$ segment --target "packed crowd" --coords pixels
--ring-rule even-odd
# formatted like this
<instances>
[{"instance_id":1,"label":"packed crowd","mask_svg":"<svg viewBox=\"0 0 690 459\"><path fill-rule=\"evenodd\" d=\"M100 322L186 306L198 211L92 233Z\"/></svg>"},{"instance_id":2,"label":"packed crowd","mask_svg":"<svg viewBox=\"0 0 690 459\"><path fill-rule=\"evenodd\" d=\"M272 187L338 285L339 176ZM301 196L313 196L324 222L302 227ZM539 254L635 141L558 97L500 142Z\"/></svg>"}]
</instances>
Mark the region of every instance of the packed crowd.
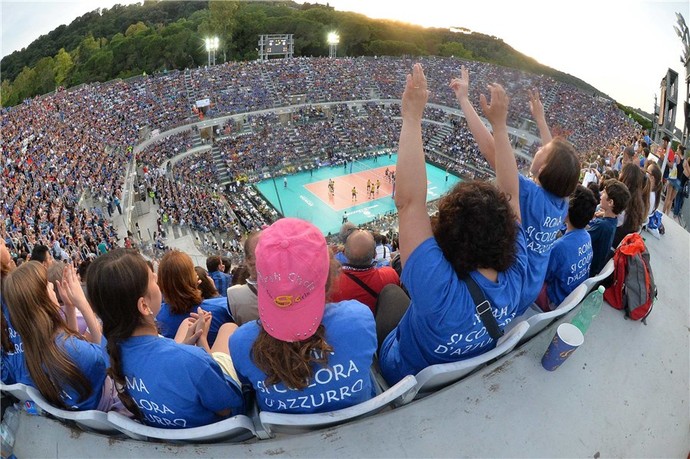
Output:
<instances>
[{"instance_id":1,"label":"packed crowd","mask_svg":"<svg viewBox=\"0 0 690 459\"><path fill-rule=\"evenodd\" d=\"M3 146L7 166L3 171L7 199L4 203L5 227L20 239L52 243L56 239L69 254L76 255L66 242L69 235L76 249L89 242L71 228L68 234L53 238L36 225L47 218L52 229L61 224L57 216L66 213L55 209L54 197L60 197L67 206L66 212L75 212L74 205L84 192L115 210L119 203L124 169L130 159L132 146L143 139L147 132L162 132L197 119L190 108L198 99L209 98L212 102L210 115L242 112L291 104L295 95L303 95L306 102L383 98L399 98L403 79L413 62L405 59L378 58L338 59L273 60L268 63L246 62L162 74L81 86L27 101L17 107L2 110ZM309 118L309 130L294 125L291 132L268 122L252 137L226 140L231 175L237 176L248 170L272 169L277 166L274 157L319 152L336 160L354 150L394 146L398 122L382 122L398 116L399 106L392 105L384 109L369 107L365 119L344 115L335 108L327 119ZM536 88L545 96L549 122L556 131L566 134L580 151L587 152L630 138L634 131L632 123L609 101L604 101L548 78L482 63L465 62L480 83L470 90L474 102L484 81L498 81L511 91L513 99L508 123L519 127L527 116L527 89ZM455 59L423 58L422 62L428 70L433 103L456 106L445 88L462 62ZM162 153L169 157L189 146L189 138L180 141L169 139L141 154L144 164ZM467 151L462 151L459 158L441 159L450 165L456 164L459 172L481 176L486 167L466 168ZM449 117L437 108L426 108L427 119L446 123ZM269 147L260 135L275 134L285 143L278 147ZM38 173L47 181L27 180ZM98 240L102 234L88 234L90 240ZM15 201L33 196L30 203ZM255 150L265 150L257 155L247 153Z\"/></svg>"},{"instance_id":2,"label":"packed crowd","mask_svg":"<svg viewBox=\"0 0 690 459\"><path fill-rule=\"evenodd\" d=\"M135 251L107 246L107 220L77 207L81 179L95 195L118 198L121 182L105 165L110 144L92 132L101 149L83 153L91 163L82 166L63 135L50 129L67 129L58 109L52 125L22 124L13 111L3 113L3 124L14 130L4 173L18 199L5 202L5 234L21 245L28 232L35 235L31 260L16 267L4 240L0 241L2 296L2 381L35 385L50 403L65 409L115 410L153 427L194 428L249 411L242 393L253 390L259 410L286 413L322 413L355 405L375 397L377 384L370 371L375 358L383 378L390 385L431 365L475 357L495 347L501 330L533 306L549 311L590 275L596 274L621 239L651 223L666 176L668 200L690 168L681 151L672 157L667 140L660 150L670 165L661 167L644 154L646 137L632 137L631 126L611 113L578 122L578 143L591 142L592 152L624 139L625 150L583 169L577 149L567 140L552 136L554 105L577 106L577 96L557 89L535 76L528 91L513 81L521 75L485 65L443 74L447 60L427 59L411 68L405 60L318 60L301 60L247 65L241 70L262 82L274 67L287 67L283 87L315 97L356 98L371 91L396 90L403 104L312 107L290 113L287 123L274 114L247 117L242 123L250 128L216 141L232 174L235 200L226 205L217 187L207 186L219 172L210 151L179 160L169 177L159 165L189 144L190 137L173 136L141 152L146 164L140 188L160 203L161 220L205 230L242 226L252 232L244 241L244 264L232 277L225 274L226 261L210 256L203 269L180 251L167 251L156 269ZM335 251L312 223L293 218L276 218L246 183L250 171L274 173L278 168L346 161L354 154L397 146L396 215L383 215L364 229L344 222ZM79 275L70 263L54 267L47 245L73 225L79 233L93 234L98 256L81 264ZM527 164L515 157L507 126L522 117L532 118L542 140L529 167L534 181L518 172ZM426 201L426 158L481 179L461 182L430 208ZM492 131L481 122L475 105L485 77L504 82L489 87L488 103L478 104ZM426 107L430 95L462 109L463 119ZM308 77L349 81L332 92L311 88ZM479 289L491 308L477 319L475 288ZM370 77L356 72L372 63L384 63ZM54 179L35 186L37 174L53 170ZM130 150L123 144L114 146L124 165ZM436 89L426 71L445 82L445 92ZM586 135L591 129L609 141L599 144ZM249 102L230 94L228 106ZM214 80L193 90L197 93L213 88ZM569 129L565 115L560 115L560 129ZM603 136L601 120L612 127ZM89 136L89 130L69 134Z\"/></svg>"},{"instance_id":3,"label":"packed crowd","mask_svg":"<svg viewBox=\"0 0 690 459\"><path fill-rule=\"evenodd\" d=\"M252 233L245 239L244 275L223 276L225 261L209 256L205 270L180 251L168 251L155 271L136 251L97 246L99 256L78 274L71 264L55 266L43 245L35 245L31 260L16 267L4 240L0 241L2 285L2 381L34 384L51 404L67 409L117 410L150 426L182 429L205 425L248 411L242 391L253 391L259 410L287 413L320 413L356 405L376 396L376 382L369 369L376 358L381 375L390 385L429 366L474 357L495 347L501 330L534 305L550 311L581 282L598 271L620 239L652 223L652 210L658 207L665 175L670 200L682 176L690 176L690 166L681 153L672 155L667 140L660 151L669 164L661 169L654 160L637 161L632 144L607 162L621 173L586 168L587 186L581 185L581 158L573 144L552 135L550 118L537 90L526 91L509 79L489 87L489 98L478 105L493 129L489 132L475 109L477 86L500 70L490 67L445 75L452 85L439 98L453 99L465 115L462 123L432 109L432 116L452 124L452 134L442 139L443 158L461 168L481 154L483 168L495 174L495 182L463 180L429 209L427 202L425 145L439 138L443 124L424 122L424 113L434 82L417 63L407 78L409 62L392 60L390 66L407 66L403 71L374 73L374 81L384 80L403 97L400 108L370 104L355 108L339 105L328 111L313 108L293 113L289 124L277 123L273 115L248 119L251 131L216 143L228 154L240 189L245 186L237 174L288 166L306 158L344 160L336 154L397 146L396 195L397 216L381 217L377 234L345 222L338 237L343 251L330 250L324 235L309 222L286 217L262 228L254 220L273 216L248 189L234 213ZM170 179L157 166L146 170L143 184L161 204L162 218L204 230L237 224L234 214L210 203L220 199L214 190L198 185L213 178L213 158L206 153L179 161ZM54 183L29 190L37 198L30 227L41 233L67 210L64 222L100 231L91 213L70 214L67 205L53 199L50 207L41 208L43 193L67 192L75 205L76 180L56 167ZM510 113L530 114L542 140L529 168L534 180L521 175L508 132ZM32 149L31 163L7 161L6 173L21 191L57 156L72 168L95 167L96 176L105 169L96 161L87 166L68 163L74 152L49 153L37 169L32 158L42 158L30 140L21 146ZM338 60L332 74L350 81L331 95L352 98L371 89L370 79L356 72L367 60ZM301 76L315 61L282 62L295 75L286 79L284 86L304 84ZM26 222L25 202L14 201L4 230ZM426 59L427 73L439 79L447 60ZM162 148L153 146L151 167L160 164L175 141ZM491 307L477 319L476 289ZM313 74L331 84L326 60ZM118 189L117 176L107 176L105 184ZM282 140L278 148L268 144L268 137ZM89 332L78 329L78 315ZM12 136L13 149L22 144ZM3 123L15 113L3 113ZM15 120L13 130L25 126Z\"/></svg>"}]
</instances>

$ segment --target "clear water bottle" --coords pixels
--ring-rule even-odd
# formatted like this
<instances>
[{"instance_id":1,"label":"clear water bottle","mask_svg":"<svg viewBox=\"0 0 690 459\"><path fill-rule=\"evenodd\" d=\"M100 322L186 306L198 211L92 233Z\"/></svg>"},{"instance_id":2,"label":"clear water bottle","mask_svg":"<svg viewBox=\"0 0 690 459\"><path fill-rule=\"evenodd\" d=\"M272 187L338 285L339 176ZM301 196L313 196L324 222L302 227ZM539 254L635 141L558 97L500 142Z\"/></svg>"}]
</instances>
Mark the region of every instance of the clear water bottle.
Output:
<instances>
[{"instance_id":1,"label":"clear water bottle","mask_svg":"<svg viewBox=\"0 0 690 459\"><path fill-rule=\"evenodd\" d=\"M598 289L593 291L584 299L579 311L572 320L571 323L577 327L584 334L588 329L593 319L599 312L603 303L603 296L605 289L603 286L599 286Z\"/></svg>"},{"instance_id":2,"label":"clear water bottle","mask_svg":"<svg viewBox=\"0 0 690 459\"><path fill-rule=\"evenodd\" d=\"M2 422L0 425L0 433L1 441L0 446L2 458L9 459L14 458L13 449L15 441L15 436L18 429L19 421L19 412L14 406L10 406L5 411Z\"/></svg>"}]
</instances>

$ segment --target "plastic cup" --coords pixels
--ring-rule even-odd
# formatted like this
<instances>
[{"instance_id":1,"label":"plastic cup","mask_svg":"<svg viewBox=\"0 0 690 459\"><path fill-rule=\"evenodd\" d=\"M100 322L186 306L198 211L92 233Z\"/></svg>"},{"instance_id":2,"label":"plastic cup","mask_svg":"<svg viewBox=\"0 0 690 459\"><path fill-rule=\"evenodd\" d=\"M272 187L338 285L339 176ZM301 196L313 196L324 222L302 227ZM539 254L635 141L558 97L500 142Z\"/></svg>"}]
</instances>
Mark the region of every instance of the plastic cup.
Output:
<instances>
[{"instance_id":1,"label":"plastic cup","mask_svg":"<svg viewBox=\"0 0 690 459\"><path fill-rule=\"evenodd\" d=\"M564 323L558 326L556 333L545 353L542 359L542 366L549 371L555 371L584 341L584 336L580 329L569 323Z\"/></svg>"}]
</instances>

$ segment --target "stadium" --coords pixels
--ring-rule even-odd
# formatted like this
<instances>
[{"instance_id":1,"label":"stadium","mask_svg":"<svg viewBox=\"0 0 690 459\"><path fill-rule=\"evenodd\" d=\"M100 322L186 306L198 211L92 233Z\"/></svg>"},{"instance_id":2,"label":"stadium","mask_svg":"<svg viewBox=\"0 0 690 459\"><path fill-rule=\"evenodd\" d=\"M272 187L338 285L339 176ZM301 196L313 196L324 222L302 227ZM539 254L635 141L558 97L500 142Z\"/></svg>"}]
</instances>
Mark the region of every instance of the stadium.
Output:
<instances>
[{"instance_id":1,"label":"stadium","mask_svg":"<svg viewBox=\"0 0 690 459\"><path fill-rule=\"evenodd\" d=\"M396 244L399 231L395 206L395 173L405 78L416 61L425 68L431 96L421 121L427 174L427 209L433 215L439 198L460 181L493 180L493 170L481 154L448 83L464 65L472 76L470 101L479 101L480 88L497 81L510 92L509 137L523 174L542 143L530 114L528 90L539 90L550 127L587 155L581 162L607 158L641 129L610 100L547 77L489 64L452 58L315 58L297 57L250 62L232 62L63 89L2 111L3 142L3 233L12 256L19 257L41 243L52 248L54 257L77 264L102 254L101 243L109 250L130 244L156 264L170 247L185 251L202 267L207 256L223 255L237 267L244 259L242 244L248 234L287 216L312 221L336 248L341 224L346 221L388 236ZM646 327L621 318L618 311L605 307L586 338L586 345L557 373L544 372L538 363L558 325L571 318L584 294L563 313L516 323L494 353L466 365L419 374L388 388L384 381L371 404L301 418L258 412L258 408L205 428L166 431L103 415L61 410L42 400L37 391L3 384L3 389L21 400L34 400L33 413L22 411L14 449L17 457L287 456L415 457L420 456L684 456L690 449L688 430L687 296L677 283L688 274L688 247L688 234L680 224L666 217L666 235L661 239L646 238L659 286L657 310ZM367 192L367 180L376 184L376 192ZM503 427L500 441L490 434ZM626 342L614 350L610 342Z\"/></svg>"}]
</instances>

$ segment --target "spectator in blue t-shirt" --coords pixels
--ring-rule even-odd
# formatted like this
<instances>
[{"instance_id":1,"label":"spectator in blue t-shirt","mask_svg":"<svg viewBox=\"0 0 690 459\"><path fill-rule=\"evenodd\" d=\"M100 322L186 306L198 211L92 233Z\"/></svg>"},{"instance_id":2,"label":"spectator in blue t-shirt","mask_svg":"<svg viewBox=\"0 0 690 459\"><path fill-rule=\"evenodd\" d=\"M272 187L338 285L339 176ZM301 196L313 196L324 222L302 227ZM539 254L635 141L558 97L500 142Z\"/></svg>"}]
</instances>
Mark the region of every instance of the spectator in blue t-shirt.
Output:
<instances>
[{"instance_id":1,"label":"spectator in blue t-shirt","mask_svg":"<svg viewBox=\"0 0 690 459\"><path fill-rule=\"evenodd\" d=\"M590 267L590 277L597 275L599 273L613 253L612 244L615 234L617 226L618 215L624 211L630 199L630 194L626 185L615 179L610 179L603 183L605 185L600 197L600 209L595 215L595 219L591 221L587 229L591 239L593 255Z\"/></svg>"},{"instance_id":2,"label":"spectator in blue t-shirt","mask_svg":"<svg viewBox=\"0 0 690 459\"><path fill-rule=\"evenodd\" d=\"M355 300L327 303L327 293L337 271L337 263L332 259L323 234L311 223L293 218L283 218L262 231L256 247L256 262L259 321L250 321L241 326L231 337L230 347L234 364L241 381L254 389L260 410L287 413L317 413L337 410L364 402L375 396L375 384L369 371L376 351L376 329L373 315L365 305Z\"/></svg>"},{"instance_id":3,"label":"spectator in blue t-shirt","mask_svg":"<svg viewBox=\"0 0 690 459\"><path fill-rule=\"evenodd\" d=\"M527 258L524 232L518 223L520 219L519 188L517 166L508 137L506 122L509 100L501 85L491 85L491 104L481 95L481 105L494 130L496 175L498 188L484 181L461 182L441 199L434 229L426 208L427 184L421 125L422 116L428 97L427 83L420 64L415 64L412 75L408 75L402 99L402 122L397 167L397 187L395 200L399 215L399 252L403 267L402 280L410 293L411 303L393 330L378 328L384 338L379 354L381 372L389 384L394 384L408 374L415 374L430 365L467 359L495 348L496 342L477 315L475 302L467 286L467 278L471 278L483 292L499 327L503 327L515 317L523 285L527 278ZM377 325L397 322L389 316L399 313L398 305L380 302L377 312Z\"/></svg>"},{"instance_id":4,"label":"spectator in blue t-shirt","mask_svg":"<svg viewBox=\"0 0 690 459\"><path fill-rule=\"evenodd\" d=\"M62 280L57 285L62 299L65 304L65 317L63 318L53 285L47 278L46 269L41 262L31 261L12 271L3 281L3 299L6 303L9 321L23 344L23 352L17 352L9 359L14 371L21 369L15 375L16 381L37 388L50 403L63 409L107 411L120 405L111 379L106 374L108 360L104 350L105 343L98 320L84 294L72 265L65 265ZM83 337L77 333L76 309L81 312L90 332ZM23 364L16 359L23 359Z\"/></svg>"},{"instance_id":5,"label":"spectator in blue t-shirt","mask_svg":"<svg viewBox=\"0 0 690 459\"><path fill-rule=\"evenodd\" d=\"M559 306L565 297L589 277L590 266L593 255L590 234L584 229L593 217L598 203L591 190L579 184L574 193L570 196L568 214L566 218L566 233L555 242L550 257L544 285L536 303L543 311L549 311Z\"/></svg>"},{"instance_id":6,"label":"spectator in blue t-shirt","mask_svg":"<svg viewBox=\"0 0 690 459\"><path fill-rule=\"evenodd\" d=\"M185 253L177 250L173 250L166 253L161 260L158 269L158 282L164 297L164 301L159 312L156 317L162 335L169 338L173 338L182 322L200 307L205 311L212 313L212 322L208 336L209 344L213 346L217 335L222 325L233 321L227 305L227 299L221 296L205 299L200 289L201 280L196 272L191 258Z\"/></svg>"},{"instance_id":7,"label":"spectator in blue t-shirt","mask_svg":"<svg viewBox=\"0 0 690 459\"><path fill-rule=\"evenodd\" d=\"M237 328L235 324L226 324L221 327L215 345L208 347L208 334L211 323L210 317L193 315L180 326L174 340L160 336L154 318L161 308L162 297L155 274L136 251L124 249L116 249L97 258L90 267L87 283L90 300L103 323L111 365L111 374L119 391L120 400L133 416L147 425L165 428L191 428L214 423L233 415L244 413L244 401L227 345L229 338Z\"/></svg>"},{"instance_id":8,"label":"spectator in blue t-shirt","mask_svg":"<svg viewBox=\"0 0 690 459\"><path fill-rule=\"evenodd\" d=\"M227 290L232 284L232 276L225 273L225 266L220 256L209 256L206 261L206 268L210 277L215 282L216 289L221 296L226 297L227 295Z\"/></svg>"},{"instance_id":9,"label":"spectator in blue t-shirt","mask_svg":"<svg viewBox=\"0 0 690 459\"><path fill-rule=\"evenodd\" d=\"M516 173L519 177L521 220L527 238L528 268L528 279L523 288L522 296L517 314L521 315L536 299L543 284L548 264L550 252L567 214L568 205L567 198L575 189L579 182L580 164L577 153L572 145L562 138L553 138L546 121L544 109L537 91L530 91L529 106L540 132L542 146L535 155L530 170L535 180L529 179ZM494 139L480 119L469 100L468 92L469 76L464 66L461 70L461 77L454 79L451 84L465 116L470 130L475 138L482 154L493 168L497 167Z\"/></svg>"}]
</instances>

